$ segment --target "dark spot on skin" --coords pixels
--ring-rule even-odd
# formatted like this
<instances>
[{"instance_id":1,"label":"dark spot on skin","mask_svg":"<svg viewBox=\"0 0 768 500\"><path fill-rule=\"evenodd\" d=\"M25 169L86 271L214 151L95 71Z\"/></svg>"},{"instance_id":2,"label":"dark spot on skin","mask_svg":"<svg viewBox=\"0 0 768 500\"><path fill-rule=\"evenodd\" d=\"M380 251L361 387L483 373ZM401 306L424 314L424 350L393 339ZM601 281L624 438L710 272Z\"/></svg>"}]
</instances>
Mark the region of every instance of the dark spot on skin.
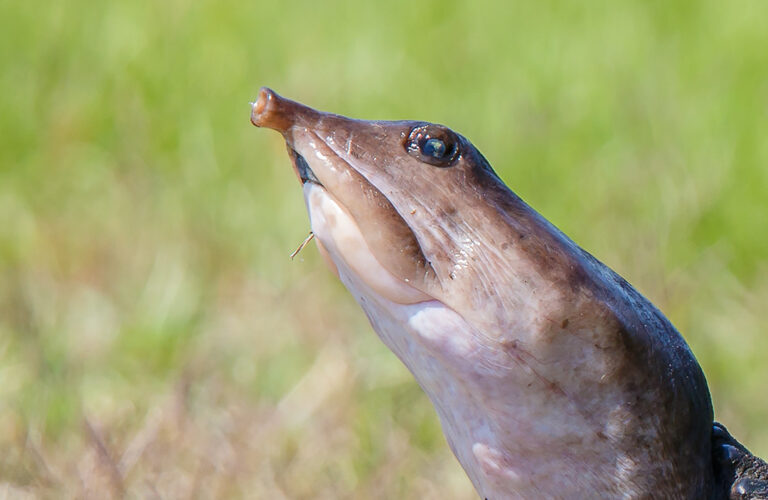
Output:
<instances>
[{"instance_id":1,"label":"dark spot on skin","mask_svg":"<svg viewBox=\"0 0 768 500\"><path fill-rule=\"evenodd\" d=\"M566 329L568 327L569 323L569 319L567 318L563 320L561 326L562 329Z\"/></svg>"},{"instance_id":2,"label":"dark spot on skin","mask_svg":"<svg viewBox=\"0 0 768 500\"><path fill-rule=\"evenodd\" d=\"M548 388L553 392L562 396L566 396L567 395L563 389L556 382L548 381Z\"/></svg>"},{"instance_id":3,"label":"dark spot on skin","mask_svg":"<svg viewBox=\"0 0 768 500\"><path fill-rule=\"evenodd\" d=\"M506 250L510 247L510 243L506 242L502 244L501 247L502 250Z\"/></svg>"},{"instance_id":4,"label":"dark spot on skin","mask_svg":"<svg viewBox=\"0 0 768 500\"><path fill-rule=\"evenodd\" d=\"M516 338L512 340L506 340L502 342L502 345L505 351L510 352L510 353L517 350L519 342Z\"/></svg>"},{"instance_id":5,"label":"dark spot on skin","mask_svg":"<svg viewBox=\"0 0 768 500\"><path fill-rule=\"evenodd\" d=\"M608 439L606 435L601 431L598 431L596 434L598 438L602 440L606 440Z\"/></svg>"},{"instance_id":6,"label":"dark spot on skin","mask_svg":"<svg viewBox=\"0 0 768 500\"><path fill-rule=\"evenodd\" d=\"M590 288L591 284L591 279L583 266L572 264L568 266L568 270L566 274L566 279L572 290L577 291L583 288Z\"/></svg>"}]
</instances>

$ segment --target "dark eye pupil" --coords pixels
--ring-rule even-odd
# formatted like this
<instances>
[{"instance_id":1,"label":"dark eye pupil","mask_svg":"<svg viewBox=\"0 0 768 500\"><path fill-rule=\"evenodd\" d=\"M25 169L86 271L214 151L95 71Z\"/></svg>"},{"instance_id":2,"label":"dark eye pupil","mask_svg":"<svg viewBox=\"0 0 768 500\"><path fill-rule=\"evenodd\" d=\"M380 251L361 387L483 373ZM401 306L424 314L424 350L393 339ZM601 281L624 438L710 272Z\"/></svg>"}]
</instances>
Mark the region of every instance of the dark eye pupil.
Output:
<instances>
[{"instance_id":1,"label":"dark eye pupil","mask_svg":"<svg viewBox=\"0 0 768 500\"><path fill-rule=\"evenodd\" d=\"M422 154L438 159L439 159L444 157L447 149L445 144L442 140L434 138L430 138L425 141L422 147Z\"/></svg>"},{"instance_id":2,"label":"dark eye pupil","mask_svg":"<svg viewBox=\"0 0 768 500\"><path fill-rule=\"evenodd\" d=\"M412 128L406 139L401 143L407 153L421 162L438 167L448 167L454 164L461 156L461 138L450 130L442 126L431 124L424 124Z\"/></svg>"}]
</instances>

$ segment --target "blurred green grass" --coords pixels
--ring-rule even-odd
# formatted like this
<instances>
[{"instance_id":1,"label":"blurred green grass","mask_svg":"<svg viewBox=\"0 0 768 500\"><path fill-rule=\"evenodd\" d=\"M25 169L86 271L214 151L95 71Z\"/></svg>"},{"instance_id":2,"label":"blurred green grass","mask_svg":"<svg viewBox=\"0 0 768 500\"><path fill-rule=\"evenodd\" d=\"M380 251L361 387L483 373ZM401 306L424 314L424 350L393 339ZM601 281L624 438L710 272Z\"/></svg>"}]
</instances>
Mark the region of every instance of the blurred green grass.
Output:
<instances>
[{"instance_id":1,"label":"blurred green grass","mask_svg":"<svg viewBox=\"0 0 768 500\"><path fill-rule=\"evenodd\" d=\"M764 315L768 294L768 39L766 3L756 1L596 2L262 2L101 2L75 1L0 3L0 448L0 492L18 497L122 495L302 498L473 498L472 490L446 447L431 408L409 375L379 342L354 304L309 247L293 263L286 258L309 230L302 200L279 136L250 126L248 104L262 84L321 109L368 119L423 119L447 124L472 139L512 188L574 239L626 277L663 309L687 338L708 376L718 417L755 452L768 456L768 340Z\"/></svg>"}]
</instances>

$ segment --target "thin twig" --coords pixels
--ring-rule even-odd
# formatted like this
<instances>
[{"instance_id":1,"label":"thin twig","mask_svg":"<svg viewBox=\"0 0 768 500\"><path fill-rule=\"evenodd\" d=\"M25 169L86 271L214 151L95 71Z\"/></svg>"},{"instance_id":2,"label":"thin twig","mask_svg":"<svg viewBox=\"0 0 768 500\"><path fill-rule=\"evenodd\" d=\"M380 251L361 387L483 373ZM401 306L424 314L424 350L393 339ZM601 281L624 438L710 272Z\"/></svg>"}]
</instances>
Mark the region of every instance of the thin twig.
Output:
<instances>
[{"instance_id":1,"label":"thin twig","mask_svg":"<svg viewBox=\"0 0 768 500\"><path fill-rule=\"evenodd\" d=\"M313 239L314 235L314 234L311 230L306 238L299 246L290 256L290 259L293 260L296 255Z\"/></svg>"}]
</instances>

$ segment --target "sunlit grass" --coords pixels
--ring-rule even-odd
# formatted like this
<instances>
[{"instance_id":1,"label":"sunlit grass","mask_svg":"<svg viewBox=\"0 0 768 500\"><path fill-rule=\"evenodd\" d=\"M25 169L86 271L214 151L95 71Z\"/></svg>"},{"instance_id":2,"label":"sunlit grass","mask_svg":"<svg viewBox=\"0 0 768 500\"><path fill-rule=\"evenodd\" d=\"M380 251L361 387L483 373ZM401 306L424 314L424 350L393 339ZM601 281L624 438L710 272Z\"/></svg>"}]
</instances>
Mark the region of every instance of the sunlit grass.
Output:
<instances>
[{"instance_id":1,"label":"sunlit grass","mask_svg":"<svg viewBox=\"0 0 768 500\"><path fill-rule=\"evenodd\" d=\"M406 371L372 334L365 319L309 246L292 262L287 257L309 230L301 197L279 137L248 124L249 104L262 84L319 108L363 118L428 120L445 123L472 139L511 187L587 249L627 277L668 314L692 346L709 379L718 417L755 452L768 456L768 340L764 308L768 300L768 36L763 23L768 10L762 2L526 2L256 2L73 2L0 4L0 336L0 494L52 497L117 495L179 497L198 491L211 497L312 498L473 498L472 489L444 443L430 405Z\"/></svg>"}]
</instances>

